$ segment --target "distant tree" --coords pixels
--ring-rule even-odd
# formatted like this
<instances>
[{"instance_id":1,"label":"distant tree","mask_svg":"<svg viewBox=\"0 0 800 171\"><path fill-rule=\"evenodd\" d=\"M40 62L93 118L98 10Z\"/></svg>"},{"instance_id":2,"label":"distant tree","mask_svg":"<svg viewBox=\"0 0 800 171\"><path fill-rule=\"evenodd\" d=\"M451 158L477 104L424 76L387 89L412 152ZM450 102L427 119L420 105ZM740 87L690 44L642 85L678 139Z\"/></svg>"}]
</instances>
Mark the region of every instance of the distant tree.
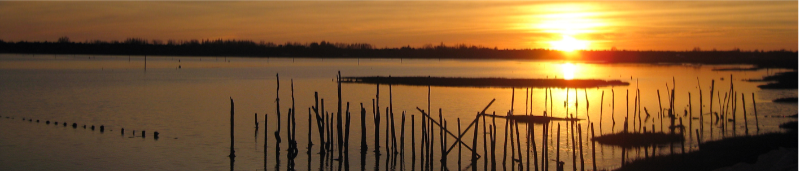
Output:
<instances>
[{"instance_id":1,"label":"distant tree","mask_svg":"<svg viewBox=\"0 0 800 171\"><path fill-rule=\"evenodd\" d=\"M68 37L64 36L57 39L59 40L56 42L61 43L70 43L70 39Z\"/></svg>"}]
</instances>

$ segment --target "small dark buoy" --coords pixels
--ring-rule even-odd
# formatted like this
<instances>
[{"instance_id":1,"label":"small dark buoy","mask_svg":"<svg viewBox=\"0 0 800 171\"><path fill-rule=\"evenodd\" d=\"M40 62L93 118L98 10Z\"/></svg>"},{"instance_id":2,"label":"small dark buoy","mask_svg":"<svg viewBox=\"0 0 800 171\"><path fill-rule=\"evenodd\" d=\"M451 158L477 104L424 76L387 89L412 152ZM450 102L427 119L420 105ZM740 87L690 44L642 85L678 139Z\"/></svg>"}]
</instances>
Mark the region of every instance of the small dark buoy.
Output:
<instances>
[{"instance_id":1,"label":"small dark buoy","mask_svg":"<svg viewBox=\"0 0 800 171\"><path fill-rule=\"evenodd\" d=\"M121 128L121 134L124 135L124 128Z\"/></svg>"},{"instance_id":2,"label":"small dark buoy","mask_svg":"<svg viewBox=\"0 0 800 171\"><path fill-rule=\"evenodd\" d=\"M104 127L102 124L100 127L100 131L101 133L104 132Z\"/></svg>"},{"instance_id":3,"label":"small dark buoy","mask_svg":"<svg viewBox=\"0 0 800 171\"><path fill-rule=\"evenodd\" d=\"M95 126L93 124L91 127L91 130L95 130Z\"/></svg>"},{"instance_id":4,"label":"small dark buoy","mask_svg":"<svg viewBox=\"0 0 800 171\"><path fill-rule=\"evenodd\" d=\"M159 139L159 132L154 132L154 139L157 139L155 140Z\"/></svg>"},{"instance_id":5,"label":"small dark buoy","mask_svg":"<svg viewBox=\"0 0 800 171\"><path fill-rule=\"evenodd\" d=\"M75 123L73 123L72 126L73 128L77 128L77 124Z\"/></svg>"},{"instance_id":6,"label":"small dark buoy","mask_svg":"<svg viewBox=\"0 0 800 171\"><path fill-rule=\"evenodd\" d=\"M48 126L50 123L49 119L48 121L45 122Z\"/></svg>"},{"instance_id":7,"label":"small dark buoy","mask_svg":"<svg viewBox=\"0 0 800 171\"><path fill-rule=\"evenodd\" d=\"M142 132L141 130L142 138L145 138L145 131L143 130Z\"/></svg>"}]
</instances>

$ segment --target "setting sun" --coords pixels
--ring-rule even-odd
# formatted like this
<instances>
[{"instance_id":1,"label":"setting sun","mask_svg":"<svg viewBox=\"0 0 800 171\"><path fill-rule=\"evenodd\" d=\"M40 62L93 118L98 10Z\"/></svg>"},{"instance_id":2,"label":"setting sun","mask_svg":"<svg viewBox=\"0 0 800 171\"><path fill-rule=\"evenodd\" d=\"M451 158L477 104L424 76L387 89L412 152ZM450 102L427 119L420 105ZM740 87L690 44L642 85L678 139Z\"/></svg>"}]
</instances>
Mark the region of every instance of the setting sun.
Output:
<instances>
[{"instance_id":1,"label":"setting sun","mask_svg":"<svg viewBox=\"0 0 800 171\"><path fill-rule=\"evenodd\" d=\"M588 41L578 40L571 36L564 35L562 39L558 41L554 41L550 42L552 48L555 49L563 51L569 52L577 50L585 49L588 47L589 43Z\"/></svg>"}]
</instances>

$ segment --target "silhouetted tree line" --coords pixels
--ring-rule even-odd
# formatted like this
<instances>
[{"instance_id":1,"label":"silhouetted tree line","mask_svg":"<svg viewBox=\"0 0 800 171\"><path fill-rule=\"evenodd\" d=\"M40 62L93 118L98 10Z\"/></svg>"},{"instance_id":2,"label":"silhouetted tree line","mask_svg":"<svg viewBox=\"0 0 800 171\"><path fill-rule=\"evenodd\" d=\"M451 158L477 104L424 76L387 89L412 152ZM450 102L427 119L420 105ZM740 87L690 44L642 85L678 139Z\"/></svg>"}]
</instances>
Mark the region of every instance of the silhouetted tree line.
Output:
<instances>
[{"instance_id":1,"label":"silhouetted tree line","mask_svg":"<svg viewBox=\"0 0 800 171\"><path fill-rule=\"evenodd\" d=\"M25 41L13 42L0 41L0 53L79 54L136 55L204 56L278 57L310 57L343 58L355 57L368 58L443 58L466 59L576 59L600 62L619 63L692 63L715 64L754 64L760 67L772 67L797 68L798 58L798 53L784 50L776 51L743 51L737 48L729 51L701 51L698 47L688 51L641 51L619 50L615 48L611 50L596 50L578 51L574 54L582 57L576 58L556 50L542 49L499 49L473 45L459 44L448 46L443 43L437 45L427 44L420 47L407 46L390 48L377 48L367 43L335 43L323 41L319 42L304 43L289 42L282 44L277 44L270 42L257 42L246 40L196 40L180 41L170 40L166 41L131 38L121 41L102 41L98 40L81 42L72 41L67 37L62 37L54 42L29 42Z\"/></svg>"}]
</instances>

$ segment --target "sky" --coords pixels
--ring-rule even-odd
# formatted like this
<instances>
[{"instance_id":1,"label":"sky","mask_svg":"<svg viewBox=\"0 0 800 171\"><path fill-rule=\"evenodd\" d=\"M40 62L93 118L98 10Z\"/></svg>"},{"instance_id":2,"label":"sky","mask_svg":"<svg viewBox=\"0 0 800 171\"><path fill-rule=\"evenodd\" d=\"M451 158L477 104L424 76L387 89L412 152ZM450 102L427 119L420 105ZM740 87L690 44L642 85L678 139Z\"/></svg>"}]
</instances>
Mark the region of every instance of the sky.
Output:
<instances>
[{"instance_id":1,"label":"sky","mask_svg":"<svg viewBox=\"0 0 800 171\"><path fill-rule=\"evenodd\" d=\"M294 42L304 43L324 41L350 43L369 43L376 47L388 47L436 45L443 43L447 45L463 44L505 49L520 49L537 48L571 50L576 49L607 49L611 48L637 50L690 50L697 47L703 50L730 50L736 48L744 50L798 50L798 1L766 2L738 1L675 1L655 2L633 1L576 2L512 1L308 1L238 1L234 2L0 2L0 39L7 41L54 41L66 35L73 41L100 40L110 41L137 38L164 40L219 39L232 39L273 42L277 43Z\"/></svg>"}]
</instances>

